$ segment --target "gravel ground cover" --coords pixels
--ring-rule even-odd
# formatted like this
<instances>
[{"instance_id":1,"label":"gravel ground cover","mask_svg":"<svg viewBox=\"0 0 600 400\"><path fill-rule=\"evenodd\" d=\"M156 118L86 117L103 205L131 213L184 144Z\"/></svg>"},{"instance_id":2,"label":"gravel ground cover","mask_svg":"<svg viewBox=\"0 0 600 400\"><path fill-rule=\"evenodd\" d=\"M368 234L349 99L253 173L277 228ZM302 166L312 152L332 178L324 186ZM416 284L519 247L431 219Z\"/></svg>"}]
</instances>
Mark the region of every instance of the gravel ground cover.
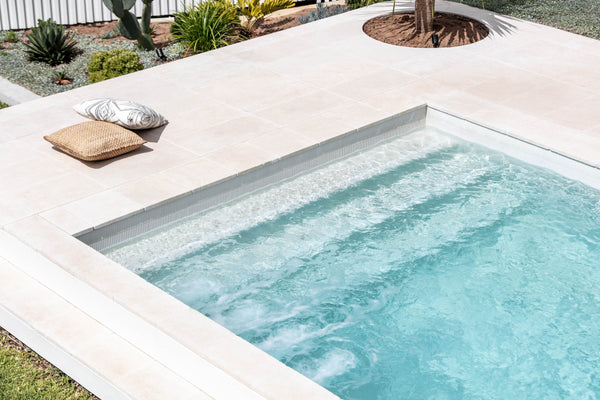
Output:
<instances>
[{"instance_id":1,"label":"gravel ground cover","mask_svg":"<svg viewBox=\"0 0 600 400\"><path fill-rule=\"evenodd\" d=\"M460 2L474 7L483 8L499 13L535 22L561 29L600 40L600 0L489 0L485 1L479 0L452 0L450 1Z\"/></svg>"},{"instance_id":2,"label":"gravel ground cover","mask_svg":"<svg viewBox=\"0 0 600 400\"><path fill-rule=\"evenodd\" d=\"M26 47L22 41L11 43L0 49L0 75L11 81L24 87L39 95L44 96L58 93L89 84L87 73L87 66L92 54L96 52L118 48L123 48L135 51L139 54L141 63L147 68L154 66L162 62L157 57L155 52L139 50L135 42L115 39L108 41L99 41L96 36L76 33L74 35L79 53L70 63L52 67L45 63L28 61L25 52ZM173 43L162 49L170 61L182 57L184 50L180 44ZM62 72L73 81L71 85L59 85L54 83L54 78L58 72ZM6 32L0 32L0 43L5 41ZM17 32L21 38L25 32Z\"/></svg>"}]
</instances>

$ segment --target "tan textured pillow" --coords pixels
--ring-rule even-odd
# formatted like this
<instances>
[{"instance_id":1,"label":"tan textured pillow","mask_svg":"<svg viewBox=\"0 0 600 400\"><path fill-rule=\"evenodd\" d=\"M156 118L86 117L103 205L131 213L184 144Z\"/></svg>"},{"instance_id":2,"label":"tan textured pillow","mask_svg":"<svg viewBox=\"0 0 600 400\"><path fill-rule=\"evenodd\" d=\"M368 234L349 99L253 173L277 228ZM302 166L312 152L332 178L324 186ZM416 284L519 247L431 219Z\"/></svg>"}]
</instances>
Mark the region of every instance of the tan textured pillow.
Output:
<instances>
[{"instance_id":1,"label":"tan textured pillow","mask_svg":"<svg viewBox=\"0 0 600 400\"><path fill-rule=\"evenodd\" d=\"M146 143L143 139L134 133L122 127L108 122L92 121L74 125L62 129L43 138L62 151L76 158L87 161L104 160L121 155L136 149Z\"/></svg>"}]
</instances>

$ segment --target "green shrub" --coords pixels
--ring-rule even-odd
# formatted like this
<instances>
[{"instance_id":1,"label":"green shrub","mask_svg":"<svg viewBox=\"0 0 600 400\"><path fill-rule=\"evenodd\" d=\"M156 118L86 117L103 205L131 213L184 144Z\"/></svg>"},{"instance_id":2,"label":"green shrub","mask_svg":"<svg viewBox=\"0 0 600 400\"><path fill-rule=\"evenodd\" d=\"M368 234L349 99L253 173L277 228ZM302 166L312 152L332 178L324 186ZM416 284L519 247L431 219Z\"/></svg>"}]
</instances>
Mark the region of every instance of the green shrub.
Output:
<instances>
[{"instance_id":1,"label":"green shrub","mask_svg":"<svg viewBox=\"0 0 600 400\"><path fill-rule=\"evenodd\" d=\"M115 50L97 52L92 55L88 65L89 81L93 83L123 75L144 69L140 62L139 55L134 51L123 49L113 49Z\"/></svg>"},{"instance_id":2,"label":"green shrub","mask_svg":"<svg viewBox=\"0 0 600 400\"><path fill-rule=\"evenodd\" d=\"M171 27L171 32L175 40L182 43L192 51L198 53L207 51L228 45L231 40L240 28L240 24L236 8L229 2L217 0L207 0L190 7L186 7L183 12L176 13L174 22Z\"/></svg>"},{"instance_id":3,"label":"green shrub","mask_svg":"<svg viewBox=\"0 0 600 400\"><path fill-rule=\"evenodd\" d=\"M38 26L32 29L32 33L28 35L29 44L26 44L26 52L30 61L37 61L46 63L52 66L69 62L74 55L76 43L71 36L66 33L63 25L58 25L50 19L44 21L38 19Z\"/></svg>"},{"instance_id":4,"label":"green shrub","mask_svg":"<svg viewBox=\"0 0 600 400\"><path fill-rule=\"evenodd\" d=\"M8 42L12 43L16 43L19 39L19 37L17 33L13 31L7 31L5 34L5 40Z\"/></svg>"},{"instance_id":5,"label":"green shrub","mask_svg":"<svg viewBox=\"0 0 600 400\"><path fill-rule=\"evenodd\" d=\"M5 103L0 101L0 109L9 107L9 105Z\"/></svg>"}]
</instances>

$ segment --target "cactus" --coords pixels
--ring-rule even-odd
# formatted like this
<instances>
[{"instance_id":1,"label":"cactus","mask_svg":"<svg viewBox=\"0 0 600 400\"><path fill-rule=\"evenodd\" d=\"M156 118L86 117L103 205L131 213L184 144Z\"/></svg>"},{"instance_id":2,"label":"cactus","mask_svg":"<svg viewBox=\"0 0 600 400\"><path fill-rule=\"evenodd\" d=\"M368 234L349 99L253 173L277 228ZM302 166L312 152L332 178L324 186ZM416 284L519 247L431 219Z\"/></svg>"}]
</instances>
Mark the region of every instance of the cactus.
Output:
<instances>
[{"instance_id":1,"label":"cactus","mask_svg":"<svg viewBox=\"0 0 600 400\"><path fill-rule=\"evenodd\" d=\"M138 41L138 46L143 49L148 50L154 50L154 44L150 34L151 30L150 26L151 10L151 5L153 0L142 0L143 4L141 28L135 15L129 11L135 4L135 0L103 0L106 7L119 18L118 26L119 30L123 36L129 39Z\"/></svg>"}]
</instances>

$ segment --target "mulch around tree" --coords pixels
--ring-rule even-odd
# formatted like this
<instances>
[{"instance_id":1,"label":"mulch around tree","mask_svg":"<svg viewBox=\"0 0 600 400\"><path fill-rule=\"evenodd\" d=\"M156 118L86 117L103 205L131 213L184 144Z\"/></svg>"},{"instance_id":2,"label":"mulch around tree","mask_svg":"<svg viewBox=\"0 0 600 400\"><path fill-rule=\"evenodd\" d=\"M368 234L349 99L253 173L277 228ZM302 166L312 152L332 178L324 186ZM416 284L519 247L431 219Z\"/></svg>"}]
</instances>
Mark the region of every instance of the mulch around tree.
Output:
<instances>
[{"instance_id":1,"label":"mulch around tree","mask_svg":"<svg viewBox=\"0 0 600 400\"><path fill-rule=\"evenodd\" d=\"M440 47L452 47L466 45L482 40L490 33L482 23L464 16L446 13L436 12L434 16L433 32L422 34L416 32L414 13L397 13L392 19L391 14L374 18L366 22L363 27L364 32L369 36L377 40L390 44L409 47L434 48L431 37L435 32L439 37Z\"/></svg>"}]
</instances>

